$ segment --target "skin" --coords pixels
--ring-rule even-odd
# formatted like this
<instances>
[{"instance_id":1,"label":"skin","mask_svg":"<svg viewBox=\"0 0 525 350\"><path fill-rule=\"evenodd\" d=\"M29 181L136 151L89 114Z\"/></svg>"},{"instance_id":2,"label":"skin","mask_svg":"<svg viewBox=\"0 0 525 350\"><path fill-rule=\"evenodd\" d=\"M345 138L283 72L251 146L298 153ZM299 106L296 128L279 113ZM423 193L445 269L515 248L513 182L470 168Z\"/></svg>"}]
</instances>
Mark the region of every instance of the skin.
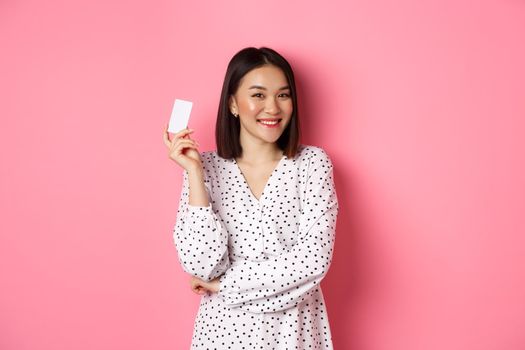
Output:
<instances>
[{"instance_id":1,"label":"skin","mask_svg":"<svg viewBox=\"0 0 525 350\"><path fill-rule=\"evenodd\" d=\"M250 71L243 77L235 94L230 96L229 105L231 113L239 113L240 123L240 141L244 154L236 161L252 165L267 164L281 158L282 154L276 143L290 121L293 109L293 105L289 89L280 90L284 87L288 87L287 79L281 69L272 65L266 65ZM283 119L276 128L267 128L256 122L258 118L279 118ZM258 85L262 88L251 88Z\"/></svg>"},{"instance_id":2,"label":"skin","mask_svg":"<svg viewBox=\"0 0 525 350\"><path fill-rule=\"evenodd\" d=\"M269 175L283 154L276 142L289 124L293 110L293 104L286 76L280 68L272 65L264 65L249 72L241 79L238 89L229 99L229 109L234 114L239 114L240 122L240 141L243 151L242 156L236 160L254 193L260 193ZM200 172L202 165L198 149L199 144L190 138L193 129L185 129L175 134L171 141L168 134L167 125L164 134L164 141L169 150L169 157L174 160L191 174ZM207 293L217 293L220 289L219 276L208 283L192 275L189 281L191 290L200 295ZM280 118L283 120L274 128L267 128L256 121L260 118Z\"/></svg>"}]
</instances>

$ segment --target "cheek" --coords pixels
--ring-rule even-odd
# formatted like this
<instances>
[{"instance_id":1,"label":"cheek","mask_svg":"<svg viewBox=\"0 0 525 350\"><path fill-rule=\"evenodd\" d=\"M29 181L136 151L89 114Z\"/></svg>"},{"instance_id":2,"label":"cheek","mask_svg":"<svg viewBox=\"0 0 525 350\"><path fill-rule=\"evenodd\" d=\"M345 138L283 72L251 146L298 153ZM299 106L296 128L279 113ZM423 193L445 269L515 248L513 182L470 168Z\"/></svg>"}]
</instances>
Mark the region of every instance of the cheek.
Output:
<instances>
[{"instance_id":1,"label":"cheek","mask_svg":"<svg viewBox=\"0 0 525 350\"><path fill-rule=\"evenodd\" d=\"M286 113L290 115L292 114L293 110L293 104L292 100L289 100L282 104L281 109Z\"/></svg>"},{"instance_id":2,"label":"cheek","mask_svg":"<svg viewBox=\"0 0 525 350\"><path fill-rule=\"evenodd\" d=\"M260 110L264 104L258 103L254 100L246 100L239 104L239 108L243 111L248 112L256 112Z\"/></svg>"}]
</instances>

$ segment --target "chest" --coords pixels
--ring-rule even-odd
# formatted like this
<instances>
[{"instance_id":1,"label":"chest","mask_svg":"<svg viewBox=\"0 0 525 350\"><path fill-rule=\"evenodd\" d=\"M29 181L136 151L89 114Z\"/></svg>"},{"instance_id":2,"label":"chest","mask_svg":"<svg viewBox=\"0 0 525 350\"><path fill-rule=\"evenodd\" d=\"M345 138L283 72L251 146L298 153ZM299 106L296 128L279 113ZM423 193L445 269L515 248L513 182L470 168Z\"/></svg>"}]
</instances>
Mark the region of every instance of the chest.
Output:
<instances>
[{"instance_id":1,"label":"chest","mask_svg":"<svg viewBox=\"0 0 525 350\"><path fill-rule=\"evenodd\" d=\"M306 164L285 159L263 167L259 166L255 168L242 162L230 161L225 161L209 173L214 174L211 194L214 209L217 213L221 224L228 230L230 259L243 258L258 259L262 256L280 254L287 251L296 243L300 228L302 208L301 200L306 190L305 186L306 182L302 177L307 174Z\"/></svg>"},{"instance_id":2,"label":"chest","mask_svg":"<svg viewBox=\"0 0 525 350\"><path fill-rule=\"evenodd\" d=\"M279 162L274 162L266 165L254 167L245 164L239 163L238 166L250 190L254 196L259 200L268 182L271 175L278 163Z\"/></svg>"}]
</instances>

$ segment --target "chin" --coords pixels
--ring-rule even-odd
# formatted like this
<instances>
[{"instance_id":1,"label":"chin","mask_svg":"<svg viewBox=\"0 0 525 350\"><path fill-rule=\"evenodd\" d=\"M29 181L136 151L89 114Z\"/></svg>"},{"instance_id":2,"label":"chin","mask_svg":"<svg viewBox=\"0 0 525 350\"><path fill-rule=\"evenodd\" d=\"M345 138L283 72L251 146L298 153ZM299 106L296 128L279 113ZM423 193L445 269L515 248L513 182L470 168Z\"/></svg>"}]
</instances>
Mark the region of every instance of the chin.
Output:
<instances>
[{"instance_id":1,"label":"chin","mask_svg":"<svg viewBox=\"0 0 525 350\"><path fill-rule=\"evenodd\" d=\"M270 139L266 139L268 138L264 139L264 138L262 139L269 143L276 143L278 139L279 139L282 134L279 134L278 137Z\"/></svg>"}]
</instances>

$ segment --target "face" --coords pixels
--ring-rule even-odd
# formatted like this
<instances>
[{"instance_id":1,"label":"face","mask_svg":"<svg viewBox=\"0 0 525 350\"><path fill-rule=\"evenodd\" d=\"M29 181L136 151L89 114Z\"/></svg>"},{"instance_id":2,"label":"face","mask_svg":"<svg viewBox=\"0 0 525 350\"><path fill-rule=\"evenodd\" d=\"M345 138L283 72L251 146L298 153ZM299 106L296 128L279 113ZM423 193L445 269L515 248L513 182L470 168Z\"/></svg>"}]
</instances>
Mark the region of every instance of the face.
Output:
<instances>
[{"instance_id":1,"label":"face","mask_svg":"<svg viewBox=\"0 0 525 350\"><path fill-rule=\"evenodd\" d=\"M250 71L243 77L235 94L230 97L230 111L235 114L239 114L241 129L240 133L241 144L244 142L259 142L275 143L287 126L290 121L293 109L293 103L290 95L291 91L285 75L281 69L272 65L266 65ZM264 124L261 120L268 119L273 125ZM281 120L276 124L271 120Z\"/></svg>"}]
</instances>

